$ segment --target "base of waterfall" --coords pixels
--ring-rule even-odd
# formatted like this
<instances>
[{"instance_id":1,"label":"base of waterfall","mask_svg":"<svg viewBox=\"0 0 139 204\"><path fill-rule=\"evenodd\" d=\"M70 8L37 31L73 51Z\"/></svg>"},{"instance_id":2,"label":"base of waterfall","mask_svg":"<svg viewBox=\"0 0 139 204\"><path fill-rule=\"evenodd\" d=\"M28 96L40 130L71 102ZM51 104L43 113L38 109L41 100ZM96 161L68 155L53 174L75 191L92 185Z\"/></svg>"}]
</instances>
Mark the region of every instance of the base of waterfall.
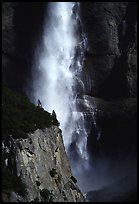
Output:
<instances>
[{"instance_id":1,"label":"base of waterfall","mask_svg":"<svg viewBox=\"0 0 139 204\"><path fill-rule=\"evenodd\" d=\"M137 178L134 174L129 177L125 177L109 185L105 186L100 189L88 192L85 195L86 200L89 202L137 202Z\"/></svg>"}]
</instances>

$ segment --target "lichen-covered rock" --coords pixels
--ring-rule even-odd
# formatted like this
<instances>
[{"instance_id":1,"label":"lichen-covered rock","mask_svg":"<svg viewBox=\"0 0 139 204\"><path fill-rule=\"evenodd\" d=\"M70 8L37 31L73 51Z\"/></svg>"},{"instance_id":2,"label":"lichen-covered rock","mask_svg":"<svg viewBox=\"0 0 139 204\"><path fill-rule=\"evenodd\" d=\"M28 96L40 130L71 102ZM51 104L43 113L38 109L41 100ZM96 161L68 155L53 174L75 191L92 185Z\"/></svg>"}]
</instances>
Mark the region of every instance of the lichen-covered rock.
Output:
<instances>
[{"instance_id":1,"label":"lichen-covered rock","mask_svg":"<svg viewBox=\"0 0 139 204\"><path fill-rule=\"evenodd\" d=\"M28 202L34 201L59 202L84 202L85 200L82 194L75 183L75 180L72 179L72 175L69 162L66 155L64 147L62 138L61 131L57 126L52 126L51 128L47 128L44 130L37 129L33 134L28 134L28 138L24 139L14 139L15 145L15 151L16 165L17 175L21 178L22 182L26 184L26 194L25 198L26 198Z\"/></svg>"}]
</instances>

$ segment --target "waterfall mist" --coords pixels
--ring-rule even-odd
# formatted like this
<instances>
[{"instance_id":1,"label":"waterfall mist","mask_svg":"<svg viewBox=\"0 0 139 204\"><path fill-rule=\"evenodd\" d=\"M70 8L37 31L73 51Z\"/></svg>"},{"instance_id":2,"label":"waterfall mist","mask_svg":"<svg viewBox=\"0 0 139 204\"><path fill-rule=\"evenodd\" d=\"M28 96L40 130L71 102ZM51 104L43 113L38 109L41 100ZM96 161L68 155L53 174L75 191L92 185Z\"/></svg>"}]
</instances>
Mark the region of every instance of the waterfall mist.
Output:
<instances>
[{"instance_id":1,"label":"waterfall mist","mask_svg":"<svg viewBox=\"0 0 139 204\"><path fill-rule=\"evenodd\" d=\"M70 157L71 164L73 173L77 178L81 174L83 170L88 168L87 138L87 134L84 122L84 116L82 112L78 112L76 106L76 100L81 89L83 90L83 84L80 79L84 58L84 51L86 44L86 39L84 35L81 31L81 23L79 14L80 10L79 3L69 2L49 2L47 10L47 16L44 27L43 44L41 48L37 49L35 63L34 65L35 69L35 73L33 73L33 91L34 103L37 103L38 99L40 100L44 109L52 113L53 109L54 110L60 123L60 127L62 132L65 148L68 155L71 144L76 143L76 152L79 158L74 158L74 155Z\"/></svg>"},{"instance_id":2,"label":"waterfall mist","mask_svg":"<svg viewBox=\"0 0 139 204\"><path fill-rule=\"evenodd\" d=\"M33 77L32 87L33 91L29 95L30 99L37 105L38 98L40 100L44 109L49 112L55 111L57 118L60 123L60 127L62 131L63 139L66 151L71 164L72 172L77 179L77 183L81 191L84 193L91 190L99 189L104 186L108 185L125 176L125 172L129 171L132 175L132 167L134 166L134 162L132 158L128 158L124 161L111 161L101 153L100 155L95 157L94 155L89 157L87 146L89 143L89 139L87 145L87 138L91 131L92 126L97 139L99 141L103 135L99 128L95 115L90 115L88 121L84 111L82 107L78 108L83 102L87 108L90 106L84 95L87 92L86 89L91 89L91 78L84 72L88 77L82 78L85 56L85 52L88 48L86 37L82 29L82 23L80 19L80 2L49 2L46 11L45 22L43 26L43 35L41 41L41 43L39 42L35 52L32 77ZM130 169L128 164L133 162Z\"/></svg>"}]
</instances>

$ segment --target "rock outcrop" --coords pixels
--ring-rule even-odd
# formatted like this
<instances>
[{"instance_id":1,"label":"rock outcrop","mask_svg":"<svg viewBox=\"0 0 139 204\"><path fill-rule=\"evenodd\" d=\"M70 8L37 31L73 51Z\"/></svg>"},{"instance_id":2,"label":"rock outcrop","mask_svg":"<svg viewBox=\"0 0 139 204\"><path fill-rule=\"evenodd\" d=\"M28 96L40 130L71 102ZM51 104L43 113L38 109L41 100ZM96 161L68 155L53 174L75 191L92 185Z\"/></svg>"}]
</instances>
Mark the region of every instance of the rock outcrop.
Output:
<instances>
[{"instance_id":1,"label":"rock outcrop","mask_svg":"<svg viewBox=\"0 0 139 204\"><path fill-rule=\"evenodd\" d=\"M11 192L9 202L13 199L17 202L19 199L22 203L26 200L28 202L34 201L45 202L86 202L82 194L76 184L76 179L72 175L69 162L66 155L63 143L61 131L57 126L52 126L51 128L47 128L43 130L38 129L32 134L28 134L28 138L24 139L14 139L10 136L7 144L3 144L3 153L7 154L7 159L5 159L5 166L11 163L10 168L15 169L17 176L21 178L26 187L26 191L25 195L21 200L16 192ZM12 146L10 145L10 141L12 141ZM12 155L9 158L8 155Z\"/></svg>"}]
</instances>

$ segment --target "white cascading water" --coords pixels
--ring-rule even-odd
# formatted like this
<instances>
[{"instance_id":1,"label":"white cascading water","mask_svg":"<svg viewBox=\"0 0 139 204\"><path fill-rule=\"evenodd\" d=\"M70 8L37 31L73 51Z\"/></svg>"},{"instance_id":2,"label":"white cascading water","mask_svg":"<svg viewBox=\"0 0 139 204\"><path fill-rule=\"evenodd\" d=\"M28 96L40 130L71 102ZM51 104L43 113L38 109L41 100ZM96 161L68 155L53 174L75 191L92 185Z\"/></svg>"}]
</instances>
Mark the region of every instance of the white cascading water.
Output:
<instances>
[{"instance_id":1,"label":"white cascading water","mask_svg":"<svg viewBox=\"0 0 139 204\"><path fill-rule=\"evenodd\" d=\"M65 147L67 152L76 134L77 147L77 151L82 161L81 164L87 167L88 156L87 151L87 133L85 129L84 122L84 116L82 112L77 112L76 105L76 101L77 95L75 92L75 82L80 79L80 75L82 70L83 58L85 43L85 38L81 34L80 38L77 34L79 26L78 23L80 21L79 12L79 2L76 3L72 2L50 2L48 6L47 17L44 28L43 44L43 48L39 54L39 57L36 62L39 75L34 78L34 82L33 87L34 89L35 101L40 100L44 109L52 113L53 109L54 110L60 123L60 128L62 129L62 133ZM78 48L79 56L75 59L76 53Z\"/></svg>"}]
</instances>

